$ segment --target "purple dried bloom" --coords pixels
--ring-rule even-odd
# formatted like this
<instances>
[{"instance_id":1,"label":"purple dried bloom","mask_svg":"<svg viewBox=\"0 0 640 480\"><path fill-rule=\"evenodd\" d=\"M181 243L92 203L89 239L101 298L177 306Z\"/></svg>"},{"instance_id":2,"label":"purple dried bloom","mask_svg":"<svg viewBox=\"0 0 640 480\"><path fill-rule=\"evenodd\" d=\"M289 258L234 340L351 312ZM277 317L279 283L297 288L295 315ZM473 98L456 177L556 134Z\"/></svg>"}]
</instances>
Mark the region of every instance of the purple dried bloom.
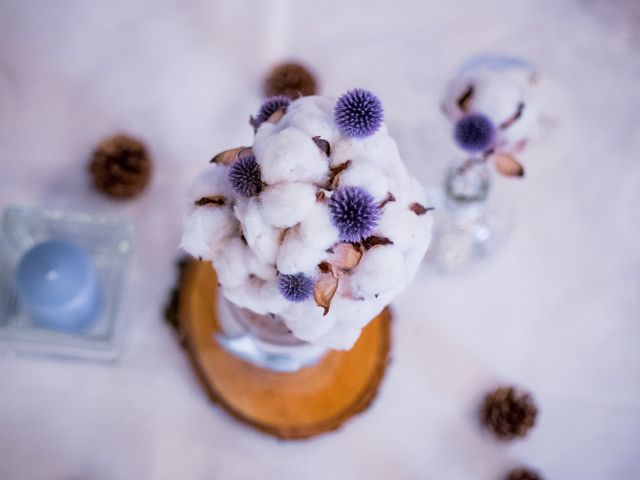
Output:
<instances>
[{"instance_id":1,"label":"purple dried bloom","mask_svg":"<svg viewBox=\"0 0 640 480\"><path fill-rule=\"evenodd\" d=\"M229 181L234 191L243 196L248 197L252 197L258 195L262 189L262 182L260 168L253 153L239 157L230 168L228 176Z\"/></svg>"},{"instance_id":2,"label":"purple dried bloom","mask_svg":"<svg viewBox=\"0 0 640 480\"><path fill-rule=\"evenodd\" d=\"M337 189L334 193L329 202L329 209L333 223L338 229L340 233L340 239L344 242L359 242L372 234L380 218L380 211L377 203L372 195L362 187L352 186L348 186Z\"/></svg>"},{"instance_id":3,"label":"purple dried bloom","mask_svg":"<svg viewBox=\"0 0 640 480\"><path fill-rule=\"evenodd\" d=\"M472 113L459 120L455 126L454 133L454 137L457 143L463 150L471 152L486 152L493 144L495 136L495 128L493 122L485 115L476 113Z\"/></svg>"},{"instance_id":4,"label":"purple dried bloom","mask_svg":"<svg viewBox=\"0 0 640 480\"><path fill-rule=\"evenodd\" d=\"M277 95L269 98L264 101L260 108L256 117L252 119L252 123L256 128L262 123L268 120L272 114L281 109L285 109L290 105L290 100L287 96L281 95Z\"/></svg>"},{"instance_id":5,"label":"purple dried bloom","mask_svg":"<svg viewBox=\"0 0 640 480\"><path fill-rule=\"evenodd\" d=\"M349 91L341 96L337 101L334 114L336 123L341 133L346 136L353 137L366 137L372 135L380 128L383 118L383 110L381 102L374 94L366 90L357 88Z\"/></svg>"},{"instance_id":6,"label":"purple dried bloom","mask_svg":"<svg viewBox=\"0 0 640 480\"><path fill-rule=\"evenodd\" d=\"M296 273L298 274L286 275L280 275L279 278L279 285L278 285L280 293L288 300L292 302L302 302L311 296L314 290L314 280L302 273Z\"/></svg>"}]
</instances>

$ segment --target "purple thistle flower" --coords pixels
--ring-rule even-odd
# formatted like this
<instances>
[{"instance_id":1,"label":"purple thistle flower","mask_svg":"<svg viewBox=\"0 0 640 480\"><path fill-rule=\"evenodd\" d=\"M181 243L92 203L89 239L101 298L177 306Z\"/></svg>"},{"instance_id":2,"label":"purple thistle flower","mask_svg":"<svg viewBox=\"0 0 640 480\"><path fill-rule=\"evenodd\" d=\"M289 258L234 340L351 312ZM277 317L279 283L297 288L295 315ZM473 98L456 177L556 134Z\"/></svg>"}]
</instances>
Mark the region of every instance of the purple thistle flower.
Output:
<instances>
[{"instance_id":1,"label":"purple thistle flower","mask_svg":"<svg viewBox=\"0 0 640 480\"><path fill-rule=\"evenodd\" d=\"M492 146L495 138L495 128L493 122L485 115L476 113L472 113L459 120L455 126L454 131L454 137L459 147L466 151L473 152L485 152Z\"/></svg>"},{"instance_id":2,"label":"purple thistle flower","mask_svg":"<svg viewBox=\"0 0 640 480\"><path fill-rule=\"evenodd\" d=\"M372 234L380 218L380 210L373 196L362 187L354 186L348 186L337 189L334 193L329 202L329 208L333 224L337 227L340 233L340 239L344 242L359 242Z\"/></svg>"},{"instance_id":3,"label":"purple thistle flower","mask_svg":"<svg viewBox=\"0 0 640 480\"><path fill-rule=\"evenodd\" d=\"M383 110L381 102L374 94L366 90L357 88L349 91L341 96L337 101L334 114L336 124L343 135L351 137L366 137L372 135L380 128L383 118Z\"/></svg>"},{"instance_id":4,"label":"purple thistle flower","mask_svg":"<svg viewBox=\"0 0 640 480\"><path fill-rule=\"evenodd\" d=\"M284 275L280 275L278 287L281 294L288 300L292 302L303 302L312 295L314 288L314 281L308 276L302 273L296 273L298 274Z\"/></svg>"},{"instance_id":5,"label":"purple thistle flower","mask_svg":"<svg viewBox=\"0 0 640 480\"><path fill-rule=\"evenodd\" d=\"M245 197L252 197L258 195L262 189L262 182L260 168L253 153L239 158L230 168L228 176L229 181L234 191Z\"/></svg>"},{"instance_id":6,"label":"purple thistle flower","mask_svg":"<svg viewBox=\"0 0 640 480\"><path fill-rule=\"evenodd\" d=\"M252 125L256 128L262 123L268 120L272 114L281 109L285 109L290 105L290 100L287 96L281 95L276 95L265 100L261 106L256 117L251 120Z\"/></svg>"}]
</instances>

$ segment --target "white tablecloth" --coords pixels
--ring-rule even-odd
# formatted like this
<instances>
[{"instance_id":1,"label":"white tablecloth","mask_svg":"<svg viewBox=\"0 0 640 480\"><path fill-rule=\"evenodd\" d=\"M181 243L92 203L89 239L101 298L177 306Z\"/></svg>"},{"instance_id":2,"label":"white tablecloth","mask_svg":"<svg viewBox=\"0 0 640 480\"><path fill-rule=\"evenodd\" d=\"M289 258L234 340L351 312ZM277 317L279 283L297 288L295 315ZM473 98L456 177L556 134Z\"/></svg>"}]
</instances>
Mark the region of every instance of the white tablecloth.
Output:
<instances>
[{"instance_id":1,"label":"white tablecloth","mask_svg":"<svg viewBox=\"0 0 640 480\"><path fill-rule=\"evenodd\" d=\"M0 4L0 207L22 204L119 215L134 221L136 229L124 352L116 366L20 356L0 357L0 478L5 479L337 479L499 479L513 466L529 464L553 480L640 478L640 101L640 15L634 2L594 0L407 2L282 1L232 2L149 0L111 2L4 0ZM374 406L336 432L302 442L280 442L241 425L208 401L172 331L163 323L161 310L175 277L174 263L181 226L181 197L190 180L215 152L252 141L247 117L259 106L263 76L273 61L294 57L315 68L325 93L336 95L353 86L369 87L384 100L387 121L410 167L425 184L434 183L453 153L448 130L437 108L443 85L460 61L479 51L503 51L531 59L557 86L559 102L548 111L554 123L544 143L528 152L525 181L497 179L496 191L512 205L516 221L510 240L496 256L469 274L446 278L423 271L395 304L393 360ZM156 170L151 189L139 199L117 203L93 192L86 171L87 157L97 141L118 130L142 136L152 150ZM484 392L501 383L514 383L532 391L541 410L537 425L527 438L507 444L497 442L479 429L476 411Z\"/></svg>"}]
</instances>

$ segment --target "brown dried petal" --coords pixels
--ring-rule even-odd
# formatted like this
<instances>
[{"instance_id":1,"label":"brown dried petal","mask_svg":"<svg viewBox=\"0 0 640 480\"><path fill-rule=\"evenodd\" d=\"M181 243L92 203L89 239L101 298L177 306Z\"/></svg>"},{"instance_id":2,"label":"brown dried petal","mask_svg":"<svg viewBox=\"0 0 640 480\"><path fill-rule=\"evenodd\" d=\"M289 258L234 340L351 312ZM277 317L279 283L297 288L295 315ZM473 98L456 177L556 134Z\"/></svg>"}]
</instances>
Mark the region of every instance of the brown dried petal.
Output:
<instances>
[{"instance_id":1,"label":"brown dried petal","mask_svg":"<svg viewBox=\"0 0 640 480\"><path fill-rule=\"evenodd\" d=\"M417 215L419 216L423 215L429 211L434 209L432 208L434 207L424 207L422 204L415 202L409 206L409 209Z\"/></svg>"},{"instance_id":2,"label":"brown dried petal","mask_svg":"<svg viewBox=\"0 0 640 480\"><path fill-rule=\"evenodd\" d=\"M316 282L314 293L314 299L316 304L324 309L323 315L327 315L329 311L332 300L338 288L339 280L332 272L327 273L321 273Z\"/></svg>"},{"instance_id":3,"label":"brown dried petal","mask_svg":"<svg viewBox=\"0 0 640 480\"><path fill-rule=\"evenodd\" d=\"M318 190L316 193L316 201L321 202L323 202L326 198L326 194L324 190Z\"/></svg>"},{"instance_id":4,"label":"brown dried petal","mask_svg":"<svg viewBox=\"0 0 640 480\"><path fill-rule=\"evenodd\" d=\"M318 147L326 156L330 156L331 150L330 144L327 140L323 139L319 136L315 136L311 138Z\"/></svg>"},{"instance_id":5,"label":"brown dried petal","mask_svg":"<svg viewBox=\"0 0 640 480\"><path fill-rule=\"evenodd\" d=\"M388 203L391 202L396 201L396 199L394 195L390 192L389 192L383 201L379 203L379 208L383 209L382 208Z\"/></svg>"},{"instance_id":6,"label":"brown dried petal","mask_svg":"<svg viewBox=\"0 0 640 480\"><path fill-rule=\"evenodd\" d=\"M499 125L500 130L501 129L505 129L509 127L519 119L522 115L525 106L523 102L520 102L517 107L516 112L510 117Z\"/></svg>"},{"instance_id":7,"label":"brown dried petal","mask_svg":"<svg viewBox=\"0 0 640 480\"><path fill-rule=\"evenodd\" d=\"M281 108L277 110L267 119L267 123L270 123L275 124L279 122L285 114L286 110Z\"/></svg>"},{"instance_id":8,"label":"brown dried petal","mask_svg":"<svg viewBox=\"0 0 640 480\"><path fill-rule=\"evenodd\" d=\"M470 107L470 103L474 93L474 89L473 85L469 85L468 87L458 100L457 103L459 107L462 112L468 112Z\"/></svg>"},{"instance_id":9,"label":"brown dried petal","mask_svg":"<svg viewBox=\"0 0 640 480\"><path fill-rule=\"evenodd\" d=\"M249 121L250 125L254 128L254 131L258 131L257 130L261 123L260 123L256 117L252 116L251 115Z\"/></svg>"},{"instance_id":10,"label":"brown dried petal","mask_svg":"<svg viewBox=\"0 0 640 480\"><path fill-rule=\"evenodd\" d=\"M360 245L349 243L339 243L333 247L333 256L331 260L332 265L341 270L348 271L352 269L358 265L362 257L363 253L362 249Z\"/></svg>"},{"instance_id":11,"label":"brown dried petal","mask_svg":"<svg viewBox=\"0 0 640 480\"><path fill-rule=\"evenodd\" d=\"M365 239L364 239L362 243L365 249L368 250L376 246L380 246L393 244L393 241L386 237L375 236L371 236Z\"/></svg>"},{"instance_id":12,"label":"brown dried petal","mask_svg":"<svg viewBox=\"0 0 640 480\"><path fill-rule=\"evenodd\" d=\"M227 199L223 196L210 196L206 197L203 197L194 203L198 206L207 206L205 205L221 206L225 205Z\"/></svg>"},{"instance_id":13,"label":"brown dried petal","mask_svg":"<svg viewBox=\"0 0 640 480\"><path fill-rule=\"evenodd\" d=\"M524 169L522 165L511 155L507 153L498 153L493 156L494 162L495 162L496 170L503 175L508 176L516 176L520 177L524 176Z\"/></svg>"},{"instance_id":14,"label":"brown dried petal","mask_svg":"<svg viewBox=\"0 0 640 480\"><path fill-rule=\"evenodd\" d=\"M230 165L236 161L240 156L251 152L251 148L242 146L236 148L225 151L222 152L213 157L210 163L217 163L223 165Z\"/></svg>"},{"instance_id":15,"label":"brown dried petal","mask_svg":"<svg viewBox=\"0 0 640 480\"><path fill-rule=\"evenodd\" d=\"M342 172L349 168L351 164L351 160L347 160L347 161L339 165L330 168L329 189L333 189L337 188L339 182L339 178Z\"/></svg>"}]
</instances>

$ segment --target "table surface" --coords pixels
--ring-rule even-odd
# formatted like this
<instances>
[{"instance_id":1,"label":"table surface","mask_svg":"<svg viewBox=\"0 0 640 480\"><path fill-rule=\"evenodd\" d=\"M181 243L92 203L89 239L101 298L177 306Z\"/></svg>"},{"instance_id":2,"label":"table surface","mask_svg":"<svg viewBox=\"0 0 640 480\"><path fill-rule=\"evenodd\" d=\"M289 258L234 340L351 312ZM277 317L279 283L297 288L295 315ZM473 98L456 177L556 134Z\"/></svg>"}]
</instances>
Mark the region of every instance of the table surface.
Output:
<instances>
[{"instance_id":1,"label":"table surface","mask_svg":"<svg viewBox=\"0 0 640 480\"><path fill-rule=\"evenodd\" d=\"M517 464L532 465L553 480L640 477L640 228L638 221L640 154L640 10L633 1L590 0L410 2L275 1L241 2L150 0L104 2L0 1L0 207L19 204L114 214L131 220L136 226L124 350L116 365L5 355L0 360L0 479L194 479L297 478L497 479ZM552 129L525 158L526 180L497 179L495 192L514 211L515 225L506 245L495 256L465 275L441 276L422 269L413 285L395 302L393 361L374 405L336 432L302 442L280 442L239 424L207 399L172 331L162 322L162 307L175 280L174 262L181 229L181 198L189 182L215 152L252 141L247 119L260 103L260 83L271 64L285 58L303 59L316 70L324 93L336 95L355 85L375 90L385 103L387 121L409 166L425 184L437 184L443 167L454 156L448 130L437 107L444 83L461 61L480 51L509 52L537 63L559 94L547 112ZM100 139L118 130L140 135L149 144L157 168L150 190L137 200L115 202L93 192L85 169L91 149ZM527 438L507 444L496 442L478 427L477 407L485 391L506 382L531 390L540 408L539 422Z\"/></svg>"}]
</instances>

